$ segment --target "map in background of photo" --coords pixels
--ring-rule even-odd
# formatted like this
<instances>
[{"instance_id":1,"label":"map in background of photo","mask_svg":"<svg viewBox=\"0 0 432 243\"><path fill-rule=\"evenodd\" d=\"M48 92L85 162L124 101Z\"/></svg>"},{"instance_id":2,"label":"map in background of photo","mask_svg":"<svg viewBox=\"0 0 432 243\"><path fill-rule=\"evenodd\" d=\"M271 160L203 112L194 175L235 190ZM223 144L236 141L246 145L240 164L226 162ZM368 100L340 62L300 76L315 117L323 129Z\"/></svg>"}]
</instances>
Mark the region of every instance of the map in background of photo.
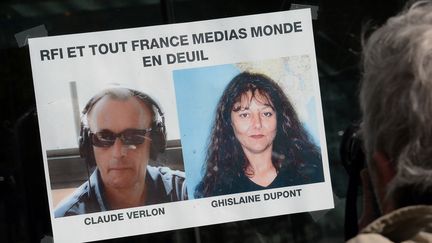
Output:
<instances>
[{"instance_id":1,"label":"map in background of photo","mask_svg":"<svg viewBox=\"0 0 432 243\"><path fill-rule=\"evenodd\" d=\"M315 91L313 87L310 58L305 55L253 62L249 62L178 70L173 70L173 75L179 122L183 156L187 181L189 199L193 199L196 185L201 181L210 133L213 123L217 104L226 86L234 76L244 71L256 72L267 75L279 84L286 94L295 108L300 120L314 143L320 148L317 116Z\"/></svg>"}]
</instances>

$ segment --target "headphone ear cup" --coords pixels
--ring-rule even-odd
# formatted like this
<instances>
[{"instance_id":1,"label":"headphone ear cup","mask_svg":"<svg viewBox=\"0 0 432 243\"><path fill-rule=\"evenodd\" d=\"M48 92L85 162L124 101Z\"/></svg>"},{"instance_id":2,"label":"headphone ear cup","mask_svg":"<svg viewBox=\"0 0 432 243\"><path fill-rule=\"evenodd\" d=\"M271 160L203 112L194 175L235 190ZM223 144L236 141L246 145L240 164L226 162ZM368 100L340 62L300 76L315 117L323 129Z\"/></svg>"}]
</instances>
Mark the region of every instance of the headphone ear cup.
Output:
<instances>
[{"instance_id":1,"label":"headphone ear cup","mask_svg":"<svg viewBox=\"0 0 432 243\"><path fill-rule=\"evenodd\" d=\"M83 128L83 124L81 124L80 134L79 141L79 153L81 158L86 158L87 156L87 151L86 146L88 143L88 129L84 127Z\"/></svg>"},{"instance_id":2,"label":"headphone ear cup","mask_svg":"<svg viewBox=\"0 0 432 243\"><path fill-rule=\"evenodd\" d=\"M96 165L94 157L94 154L93 147L90 140L90 129L85 127L82 124L81 126L79 142L79 149L80 157L85 159L86 163L91 167L95 166Z\"/></svg>"},{"instance_id":3,"label":"headphone ear cup","mask_svg":"<svg viewBox=\"0 0 432 243\"><path fill-rule=\"evenodd\" d=\"M158 122L153 126L151 134L152 143L151 146L150 157L152 160L156 160L158 156L159 153L163 153L165 151L166 145L166 134L164 125L160 122Z\"/></svg>"}]
</instances>

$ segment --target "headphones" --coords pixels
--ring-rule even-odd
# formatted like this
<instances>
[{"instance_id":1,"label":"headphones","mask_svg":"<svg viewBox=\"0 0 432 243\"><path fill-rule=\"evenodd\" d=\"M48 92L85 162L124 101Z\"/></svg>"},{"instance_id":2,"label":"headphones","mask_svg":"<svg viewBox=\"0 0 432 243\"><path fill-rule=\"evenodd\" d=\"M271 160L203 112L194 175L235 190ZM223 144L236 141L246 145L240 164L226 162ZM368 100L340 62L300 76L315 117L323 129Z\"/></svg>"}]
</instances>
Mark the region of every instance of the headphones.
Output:
<instances>
[{"instance_id":1,"label":"headphones","mask_svg":"<svg viewBox=\"0 0 432 243\"><path fill-rule=\"evenodd\" d=\"M93 167L97 165L94 156L93 146L91 142L91 132L89 127L87 124L87 116L100 99L106 96L111 96L114 100L120 93L123 97L123 91L127 92L126 98L134 97L143 102L144 104L152 107L154 118L152 122L150 137L151 138L150 155L150 160L156 160L159 154L164 152L166 147L166 131L164 115L158 104L148 95L139 91L127 88L112 88L103 91L100 93L92 97L85 106L82 112L80 129L79 146L80 157L84 158L89 167Z\"/></svg>"},{"instance_id":2,"label":"headphones","mask_svg":"<svg viewBox=\"0 0 432 243\"><path fill-rule=\"evenodd\" d=\"M360 172L366 167L365 158L365 154L362 139L360 135L360 123L353 123L345 129L340 146L340 155L342 163L349 177L347 192L346 196L344 229L345 233L345 239L346 241L358 234L358 226L357 203L358 190L361 185Z\"/></svg>"},{"instance_id":3,"label":"headphones","mask_svg":"<svg viewBox=\"0 0 432 243\"><path fill-rule=\"evenodd\" d=\"M346 170L348 174L352 175L353 174L359 174L361 170L365 167L365 161L366 159L362 139L360 135L360 124L354 123L348 126L345 130L342 137L339 150L342 163Z\"/></svg>"}]
</instances>

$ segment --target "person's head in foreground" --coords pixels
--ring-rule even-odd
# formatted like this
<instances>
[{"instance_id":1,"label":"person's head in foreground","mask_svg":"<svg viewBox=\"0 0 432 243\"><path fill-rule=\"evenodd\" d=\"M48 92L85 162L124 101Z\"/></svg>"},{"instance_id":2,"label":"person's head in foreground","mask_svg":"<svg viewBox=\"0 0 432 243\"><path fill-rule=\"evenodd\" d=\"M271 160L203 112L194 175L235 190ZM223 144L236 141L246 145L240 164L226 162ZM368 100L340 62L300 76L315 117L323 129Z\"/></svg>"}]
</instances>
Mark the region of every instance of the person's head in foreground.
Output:
<instances>
[{"instance_id":1,"label":"person's head in foreground","mask_svg":"<svg viewBox=\"0 0 432 243\"><path fill-rule=\"evenodd\" d=\"M362 234L353 239L353 242L390 242L383 239L398 242L410 239L416 242L432 242L432 106L432 2L418 2L398 15L391 18L371 35L365 43L363 57L364 73L361 87L360 100L363 115L362 132L365 148L368 168L363 177L365 198L375 200L365 204L361 227L371 222L376 216L385 215L364 228ZM379 207L374 210L374 203ZM367 186L372 186L369 192Z\"/></svg>"},{"instance_id":2,"label":"person's head in foreground","mask_svg":"<svg viewBox=\"0 0 432 243\"><path fill-rule=\"evenodd\" d=\"M164 152L166 141L166 135L163 114L156 102L147 95L135 90L123 88L113 88L102 91L89 100L83 111L80 142L80 151L81 155L89 166L97 166L95 170L87 183L77 190L83 194L84 198L70 202L68 207L75 208L80 204L87 206L86 210L75 210L81 213L133 207L167 201L176 200L176 198L166 198L170 193L170 189L157 186L158 176L168 180L180 175L174 174L167 168L155 168L148 165L150 159L156 160L159 153ZM76 213L73 209L70 213Z\"/></svg>"},{"instance_id":3,"label":"person's head in foreground","mask_svg":"<svg viewBox=\"0 0 432 243\"><path fill-rule=\"evenodd\" d=\"M212 130L206 160L203 177L195 192L195 197L203 197L294 185L323 181L321 158L320 150L310 139L299 120L295 110L278 84L265 75L243 72L232 79L225 89L217 105L215 119Z\"/></svg>"}]
</instances>

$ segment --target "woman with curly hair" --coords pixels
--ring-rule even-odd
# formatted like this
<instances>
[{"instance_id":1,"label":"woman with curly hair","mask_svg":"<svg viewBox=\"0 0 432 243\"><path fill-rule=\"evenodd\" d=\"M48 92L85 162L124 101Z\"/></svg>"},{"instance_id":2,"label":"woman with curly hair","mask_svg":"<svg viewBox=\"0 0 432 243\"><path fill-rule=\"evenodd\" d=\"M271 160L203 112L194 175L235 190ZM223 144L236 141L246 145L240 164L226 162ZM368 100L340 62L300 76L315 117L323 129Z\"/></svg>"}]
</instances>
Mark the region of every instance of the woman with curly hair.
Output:
<instances>
[{"instance_id":1,"label":"woman with curly hair","mask_svg":"<svg viewBox=\"0 0 432 243\"><path fill-rule=\"evenodd\" d=\"M198 198L289 186L324 181L320 149L311 140L299 120L295 110L278 84L265 75L243 72L233 78L224 91L217 105L215 120L213 125L204 168L204 176L196 188L194 196Z\"/></svg>"}]
</instances>

